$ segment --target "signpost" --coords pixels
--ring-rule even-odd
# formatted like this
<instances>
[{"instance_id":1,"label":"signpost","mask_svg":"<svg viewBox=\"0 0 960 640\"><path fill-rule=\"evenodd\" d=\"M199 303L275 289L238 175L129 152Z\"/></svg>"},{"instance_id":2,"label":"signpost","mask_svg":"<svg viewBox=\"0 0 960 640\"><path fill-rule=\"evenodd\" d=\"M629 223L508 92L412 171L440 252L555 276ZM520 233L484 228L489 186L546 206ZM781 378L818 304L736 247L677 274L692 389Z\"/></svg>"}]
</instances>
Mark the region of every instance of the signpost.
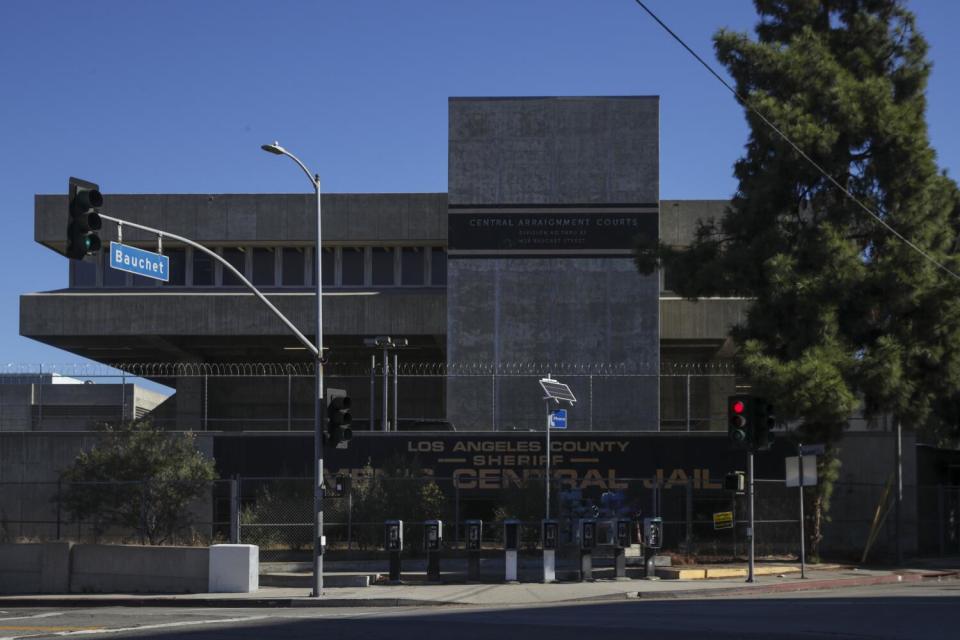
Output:
<instances>
[{"instance_id":1,"label":"signpost","mask_svg":"<svg viewBox=\"0 0 960 640\"><path fill-rule=\"evenodd\" d=\"M550 406L551 400L559 405L561 401L566 402L571 406L575 405L576 399L568 385L561 383L554 379L548 374L546 378L540 379L539 383L544 393L544 399L546 406L547 417L546 426L546 444L545 511L546 519L550 520L550 486L551 482L550 473L551 443L550 433L553 428L566 429L566 409L558 409L551 411Z\"/></svg>"},{"instance_id":2,"label":"signpost","mask_svg":"<svg viewBox=\"0 0 960 640\"><path fill-rule=\"evenodd\" d=\"M169 257L159 254L116 242L110 242L110 256L109 267L144 277L169 282Z\"/></svg>"},{"instance_id":3,"label":"signpost","mask_svg":"<svg viewBox=\"0 0 960 640\"><path fill-rule=\"evenodd\" d=\"M785 482L787 487L800 487L800 552L801 578L805 580L805 539L804 486L816 486L817 482L816 461L816 454L825 454L825 445L821 444L808 445L798 444L798 455L785 458Z\"/></svg>"}]
</instances>

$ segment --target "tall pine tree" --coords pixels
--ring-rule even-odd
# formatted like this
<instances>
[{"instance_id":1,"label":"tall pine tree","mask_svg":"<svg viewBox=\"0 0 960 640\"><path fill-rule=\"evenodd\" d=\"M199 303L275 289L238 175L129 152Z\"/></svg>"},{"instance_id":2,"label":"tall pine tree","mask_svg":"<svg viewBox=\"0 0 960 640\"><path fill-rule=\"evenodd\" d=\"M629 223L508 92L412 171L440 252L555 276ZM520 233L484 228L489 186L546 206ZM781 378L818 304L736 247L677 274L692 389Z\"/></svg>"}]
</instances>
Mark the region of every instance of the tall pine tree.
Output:
<instances>
[{"instance_id":1,"label":"tall pine tree","mask_svg":"<svg viewBox=\"0 0 960 640\"><path fill-rule=\"evenodd\" d=\"M716 54L735 81L751 131L744 156L734 166L739 186L723 219L702 221L690 248L638 246L637 266L648 273L659 263L672 272L678 294L691 298L724 293L754 298L745 323L734 329L741 369L759 391L776 402L778 415L799 420L803 440L828 442L828 454L820 465L824 479L816 498L813 543L818 544L838 467L836 444L851 414L861 407L868 417L887 416L907 427L926 428L938 438L955 437L960 408L960 280L946 271L960 272L957 248L960 226L960 198L955 182L938 172L925 121L925 89L930 70L926 42L917 31L914 17L899 0L754 0L759 17L755 38L721 29L715 36ZM774 124L832 178L916 247L912 247L874 219L758 116L757 111Z\"/></svg>"}]
</instances>

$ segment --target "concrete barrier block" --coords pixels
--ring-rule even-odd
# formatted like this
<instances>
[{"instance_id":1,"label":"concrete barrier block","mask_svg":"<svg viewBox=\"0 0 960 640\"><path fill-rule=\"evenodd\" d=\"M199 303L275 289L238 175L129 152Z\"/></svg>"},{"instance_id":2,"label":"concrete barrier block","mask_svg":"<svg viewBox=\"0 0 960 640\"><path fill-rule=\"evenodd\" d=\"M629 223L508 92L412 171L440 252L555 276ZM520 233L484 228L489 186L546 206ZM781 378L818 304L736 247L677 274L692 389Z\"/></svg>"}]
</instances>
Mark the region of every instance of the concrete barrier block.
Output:
<instances>
[{"instance_id":1,"label":"concrete barrier block","mask_svg":"<svg viewBox=\"0 0 960 640\"><path fill-rule=\"evenodd\" d=\"M208 548L123 545L75 545L73 551L72 575L70 587L73 593L124 593L128 592L169 593L204 593L208 585Z\"/></svg>"},{"instance_id":2,"label":"concrete barrier block","mask_svg":"<svg viewBox=\"0 0 960 640\"><path fill-rule=\"evenodd\" d=\"M257 545L233 544L211 545L209 556L209 584L208 591L212 593L247 593L257 591L259 586L259 550Z\"/></svg>"},{"instance_id":3,"label":"concrete barrier block","mask_svg":"<svg viewBox=\"0 0 960 640\"><path fill-rule=\"evenodd\" d=\"M20 544L12 543L0 544L0 594L34 594L40 592L41 557L43 544L34 543Z\"/></svg>"},{"instance_id":4,"label":"concrete barrier block","mask_svg":"<svg viewBox=\"0 0 960 640\"><path fill-rule=\"evenodd\" d=\"M71 550L73 546L73 542L49 542L43 544L40 555L39 576L39 592L47 594L65 594L69 593L71 566Z\"/></svg>"}]
</instances>

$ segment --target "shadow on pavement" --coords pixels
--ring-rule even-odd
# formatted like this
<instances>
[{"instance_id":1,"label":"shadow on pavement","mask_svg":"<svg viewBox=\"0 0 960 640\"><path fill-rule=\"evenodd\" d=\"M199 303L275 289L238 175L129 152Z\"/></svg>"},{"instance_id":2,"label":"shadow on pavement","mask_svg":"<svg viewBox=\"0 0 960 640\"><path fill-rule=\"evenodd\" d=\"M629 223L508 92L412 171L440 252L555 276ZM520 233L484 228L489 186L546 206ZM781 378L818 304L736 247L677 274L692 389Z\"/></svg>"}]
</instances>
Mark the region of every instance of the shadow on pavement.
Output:
<instances>
[{"instance_id":1,"label":"shadow on pavement","mask_svg":"<svg viewBox=\"0 0 960 640\"><path fill-rule=\"evenodd\" d=\"M712 640L778 638L805 639L828 637L834 640L874 638L919 639L958 638L955 619L960 591L959 585L952 588L939 586L939 596L865 597L790 597L621 602L563 606L435 609L322 612L291 609L271 612L272 619L248 624L185 629L163 633L132 633L129 637L147 637L169 640L206 640L216 638L255 638L368 640L378 638L419 640L439 638L446 640L514 639L585 640L628 637Z\"/></svg>"}]
</instances>

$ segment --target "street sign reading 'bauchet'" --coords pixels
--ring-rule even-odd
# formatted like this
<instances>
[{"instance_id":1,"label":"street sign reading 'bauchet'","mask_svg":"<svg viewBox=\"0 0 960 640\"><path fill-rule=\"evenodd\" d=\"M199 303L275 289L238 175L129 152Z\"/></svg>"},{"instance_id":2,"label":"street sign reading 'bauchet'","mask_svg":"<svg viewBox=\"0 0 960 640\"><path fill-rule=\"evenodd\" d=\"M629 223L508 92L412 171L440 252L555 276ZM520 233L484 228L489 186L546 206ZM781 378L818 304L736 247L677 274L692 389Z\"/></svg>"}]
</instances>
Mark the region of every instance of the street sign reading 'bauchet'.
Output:
<instances>
[{"instance_id":1,"label":"street sign reading 'bauchet'","mask_svg":"<svg viewBox=\"0 0 960 640\"><path fill-rule=\"evenodd\" d=\"M138 275L163 281L169 281L169 258L163 255L116 242L110 242L110 267Z\"/></svg>"}]
</instances>

